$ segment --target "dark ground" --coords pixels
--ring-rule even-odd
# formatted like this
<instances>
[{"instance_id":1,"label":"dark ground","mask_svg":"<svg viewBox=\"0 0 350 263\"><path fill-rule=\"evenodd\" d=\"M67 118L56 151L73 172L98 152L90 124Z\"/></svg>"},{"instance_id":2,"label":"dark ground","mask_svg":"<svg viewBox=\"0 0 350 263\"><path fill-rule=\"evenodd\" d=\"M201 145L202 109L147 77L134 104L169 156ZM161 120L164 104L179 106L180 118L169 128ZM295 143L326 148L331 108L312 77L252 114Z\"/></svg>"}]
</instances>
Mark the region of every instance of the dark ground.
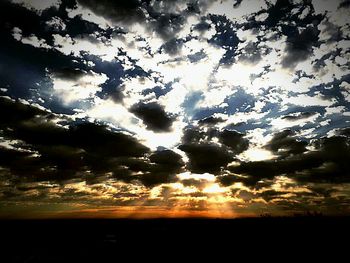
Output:
<instances>
[{"instance_id":1,"label":"dark ground","mask_svg":"<svg viewBox=\"0 0 350 263\"><path fill-rule=\"evenodd\" d=\"M293 217L291 218L253 218L228 220L222 219L164 219L142 220L94 220L90 219L60 220L0 220L1 242L1 255L0 262L135 262L136 258L148 262L153 259L161 259L165 262L181 261L189 257L194 258L196 263L202 259L218 259L213 262L222 262L221 257L230 258L229 262L236 262L238 258L246 259L257 258L277 258L279 262L303 262L309 256L312 262L315 257L330 257L332 262L349 262L340 259L342 255L349 255L350 245L350 217Z\"/></svg>"}]
</instances>

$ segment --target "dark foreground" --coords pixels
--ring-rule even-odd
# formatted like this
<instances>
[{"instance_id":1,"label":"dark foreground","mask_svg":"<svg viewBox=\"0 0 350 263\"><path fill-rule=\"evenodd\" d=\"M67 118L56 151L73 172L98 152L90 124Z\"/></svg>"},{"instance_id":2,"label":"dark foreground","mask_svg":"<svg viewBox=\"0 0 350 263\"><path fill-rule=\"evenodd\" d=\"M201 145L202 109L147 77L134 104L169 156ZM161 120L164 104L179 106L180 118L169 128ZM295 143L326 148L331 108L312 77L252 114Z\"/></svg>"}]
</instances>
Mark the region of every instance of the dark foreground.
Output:
<instances>
[{"instance_id":1,"label":"dark foreground","mask_svg":"<svg viewBox=\"0 0 350 263\"><path fill-rule=\"evenodd\" d=\"M276 259L280 262L286 262L292 259L303 262L307 257L313 262L313 258L327 256L333 262L338 262L337 257L348 254L350 241L350 218L318 217L302 217L298 218L267 218L223 220L219 219L168 219L146 220L80 220L0 220L1 242L1 255L0 262L134 262L134 259L144 259L145 263L153 259L161 259L165 262L182 261L190 257L197 262L201 259L218 259L213 262L221 262L220 258L225 257L230 258L229 262L235 262L239 258L247 260L258 257Z\"/></svg>"}]
</instances>

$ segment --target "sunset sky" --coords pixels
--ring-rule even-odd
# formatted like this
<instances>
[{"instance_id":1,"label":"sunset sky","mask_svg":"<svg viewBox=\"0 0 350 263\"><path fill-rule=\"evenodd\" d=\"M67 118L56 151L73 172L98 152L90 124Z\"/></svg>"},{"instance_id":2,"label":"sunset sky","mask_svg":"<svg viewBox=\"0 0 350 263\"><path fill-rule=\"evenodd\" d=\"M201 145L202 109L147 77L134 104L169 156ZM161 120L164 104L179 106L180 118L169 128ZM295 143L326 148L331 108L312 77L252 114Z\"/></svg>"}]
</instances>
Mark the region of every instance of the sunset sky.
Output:
<instances>
[{"instance_id":1,"label":"sunset sky","mask_svg":"<svg viewBox=\"0 0 350 263\"><path fill-rule=\"evenodd\" d=\"M116 1L106 0L0 0L0 218L39 218L82 217L95 218L211 217L224 218L270 215L291 215L309 211L332 215L350 215L350 0L344 0L120 0Z\"/></svg>"}]
</instances>

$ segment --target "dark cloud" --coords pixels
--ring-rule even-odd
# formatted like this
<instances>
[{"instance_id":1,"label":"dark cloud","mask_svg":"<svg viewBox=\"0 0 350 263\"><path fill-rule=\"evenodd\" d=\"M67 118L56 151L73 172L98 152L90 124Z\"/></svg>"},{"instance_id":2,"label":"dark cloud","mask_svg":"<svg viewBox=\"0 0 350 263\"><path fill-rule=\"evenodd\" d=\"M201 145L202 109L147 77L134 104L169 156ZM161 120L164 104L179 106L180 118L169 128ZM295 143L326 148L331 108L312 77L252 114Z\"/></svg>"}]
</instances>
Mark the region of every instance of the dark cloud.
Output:
<instances>
[{"instance_id":1,"label":"dark cloud","mask_svg":"<svg viewBox=\"0 0 350 263\"><path fill-rule=\"evenodd\" d=\"M187 15L191 13L191 4L189 7L190 9L183 10L181 13L169 13L169 9L165 8L168 4L173 5L172 1L163 1L161 5L156 1L152 3L150 0L132 0L112 1L106 0L95 2L97 1L85 0L78 0L78 3L85 7L89 8L93 12L111 21L116 25L120 26L138 23L145 25L148 30L157 34L165 40L169 40L175 37L185 23ZM194 6L192 4L192 10L195 11Z\"/></svg>"},{"instance_id":2,"label":"dark cloud","mask_svg":"<svg viewBox=\"0 0 350 263\"><path fill-rule=\"evenodd\" d=\"M188 169L195 173L213 173L215 174L221 171L227 164L233 160L233 155L231 154L223 147L218 146L214 144L204 143L200 144L187 144L179 146L179 149L185 152L189 158Z\"/></svg>"},{"instance_id":3,"label":"dark cloud","mask_svg":"<svg viewBox=\"0 0 350 263\"><path fill-rule=\"evenodd\" d=\"M177 176L176 178L175 174L171 174L166 171L159 171L156 166L155 170L152 170L152 171L139 176L138 177L137 179L144 185L151 188L157 185L168 183L173 183L177 181Z\"/></svg>"},{"instance_id":4,"label":"dark cloud","mask_svg":"<svg viewBox=\"0 0 350 263\"><path fill-rule=\"evenodd\" d=\"M201 190L205 188L206 187L208 182L206 181L208 180L200 179L196 179L190 178L192 179L187 179L181 180L181 182L184 186L189 187L193 186Z\"/></svg>"},{"instance_id":5,"label":"dark cloud","mask_svg":"<svg viewBox=\"0 0 350 263\"><path fill-rule=\"evenodd\" d=\"M0 125L1 129L4 129L9 128L16 125L22 121L25 121L33 118L37 115L39 115L50 114L38 108L18 102L19 101L14 101L8 98L0 97L1 112L0 115Z\"/></svg>"},{"instance_id":6,"label":"dark cloud","mask_svg":"<svg viewBox=\"0 0 350 263\"><path fill-rule=\"evenodd\" d=\"M212 116L205 118L198 121L198 124L201 125L215 125L219 123L221 123L225 121L224 119L220 117L215 117Z\"/></svg>"},{"instance_id":7,"label":"dark cloud","mask_svg":"<svg viewBox=\"0 0 350 263\"><path fill-rule=\"evenodd\" d=\"M182 140L184 144L193 143L197 143L204 139L205 139L207 133L196 128L192 127L190 128L186 128L184 131Z\"/></svg>"},{"instance_id":8,"label":"dark cloud","mask_svg":"<svg viewBox=\"0 0 350 263\"><path fill-rule=\"evenodd\" d=\"M179 149L185 152L189 159L188 168L193 172L202 173L206 172L211 173L218 174L225 169L228 164L234 160L236 155L248 149L249 144L248 140L244 138L244 134L239 133L235 131L225 130L220 131L214 128L204 129L193 127L189 127L184 132L182 140L182 145L179 146ZM213 143L214 139L217 139L223 146Z\"/></svg>"},{"instance_id":9,"label":"dark cloud","mask_svg":"<svg viewBox=\"0 0 350 263\"><path fill-rule=\"evenodd\" d=\"M151 155L150 156L149 158L152 163L156 163L156 164L168 166L168 169L172 170L175 169L175 170L182 166L183 165L182 158L180 155L170 150L162 150L156 152Z\"/></svg>"},{"instance_id":10,"label":"dark cloud","mask_svg":"<svg viewBox=\"0 0 350 263\"><path fill-rule=\"evenodd\" d=\"M200 61L206 58L207 58L207 54L202 50L196 53L192 54L191 54L187 56L189 60L191 63L195 63Z\"/></svg>"},{"instance_id":11,"label":"dark cloud","mask_svg":"<svg viewBox=\"0 0 350 263\"><path fill-rule=\"evenodd\" d=\"M97 15L104 17L112 21L117 24L123 23L124 24L128 24L138 22L144 22L146 18L144 7L146 5L151 1L131 0L125 0L115 1L103 0L98 2L91 0L78 0L77 2L83 6L88 8Z\"/></svg>"},{"instance_id":12,"label":"dark cloud","mask_svg":"<svg viewBox=\"0 0 350 263\"><path fill-rule=\"evenodd\" d=\"M181 156L170 150L160 150L153 153L147 158L120 158L114 161L119 165L117 170L113 171L114 177L119 179L131 181L132 180L137 180L143 183L145 186L150 187L164 183L168 183L175 182L179 179L175 175L183 171L184 163ZM121 167L125 167L122 170Z\"/></svg>"},{"instance_id":13,"label":"dark cloud","mask_svg":"<svg viewBox=\"0 0 350 263\"><path fill-rule=\"evenodd\" d=\"M294 6L292 1L290 0L277 0L275 4L274 5L270 5L269 9L267 10L268 16L265 22L268 26L273 27L277 25L280 21L286 19L290 14L290 13Z\"/></svg>"},{"instance_id":14,"label":"dark cloud","mask_svg":"<svg viewBox=\"0 0 350 263\"><path fill-rule=\"evenodd\" d=\"M181 51L183 45L183 41L178 39L175 39L175 38L168 41L161 46L161 50L163 50L168 54L173 56L179 54Z\"/></svg>"},{"instance_id":15,"label":"dark cloud","mask_svg":"<svg viewBox=\"0 0 350 263\"><path fill-rule=\"evenodd\" d=\"M298 140L294 135L294 132L290 130L285 130L283 131L278 133L274 135L270 142L265 146L265 148L282 157L288 157L288 156L302 153L306 151L307 142Z\"/></svg>"},{"instance_id":16,"label":"dark cloud","mask_svg":"<svg viewBox=\"0 0 350 263\"><path fill-rule=\"evenodd\" d=\"M334 136L327 138L323 138L315 142L316 152L309 152L306 156L306 160L315 163L320 160L322 161L322 165L317 166L315 165L310 169L301 171L295 174L298 181L305 182L311 181L312 182L339 183L350 182L350 167L348 161L350 157L350 141L349 137L341 136Z\"/></svg>"},{"instance_id":17,"label":"dark cloud","mask_svg":"<svg viewBox=\"0 0 350 263\"><path fill-rule=\"evenodd\" d=\"M268 15L267 19L263 22L266 26L271 27L275 27L278 25L293 25L293 23L305 27L310 24L319 23L322 19L324 15L314 15L314 8L311 1L303 1L281 0L277 0L274 4L268 3L268 9L261 12L266 12ZM300 16L305 10L309 12L304 16Z\"/></svg>"},{"instance_id":18,"label":"dark cloud","mask_svg":"<svg viewBox=\"0 0 350 263\"><path fill-rule=\"evenodd\" d=\"M210 29L211 27L210 23L208 23L202 16L202 21L194 26L193 29L198 31L200 32L204 32Z\"/></svg>"},{"instance_id":19,"label":"dark cloud","mask_svg":"<svg viewBox=\"0 0 350 263\"><path fill-rule=\"evenodd\" d=\"M292 29L288 34L287 41L286 54L282 61L282 66L288 68L294 68L299 62L307 60L311 56L313 52L313 46L319 46L320 44L318 40L318 36L320 32L315 26L309 26L304 29L299 33L296 28Z\"/></svg>"},{"instance_id":20,"label":"dark cloud","mask_svg":"<svg viewBox=\"0 0 350 263\"><path fill-rule=\"evenodd\" d=\"M27 105L4 98L0 98L0 106L2 110L0 116L1 121L0 129L4 137L8 139L21 140L18 144L19 150L2 148L2 166L9 168L14 175L20 175L37 180L59 180L74 176L77 171L81 169L81 150L69 145L70 140L63 128L54 125L49 122L53 116L52 114L29 105ZM38 152L39 155L33 154Z\"/></svg>"},{"instance_id":21,"label":"dark cloud","mask_svg":"<svg viewBox=\"0 0 350 263\"><path fill-rule=\"evenodd\" d=\"M153 93L156 97L158 99L162 96L166 94L171 91L172 87L171 85L174 83L169 83L164 86L166 87L157 86L153 88L149 89L147 89L143 90L142 95L146 96L147 95Z\"/></svg>"},{"instance_id":22,"label":"dark cloud","mask_svg":"<svg viewBox=\"0 0 350 263\"><path fill-rule=\"evenodd\" d=\"M349 0L345 0L343 1L339 4L338 8L349 8L350 6L350 1Z\"/></svg>"},{"instance_id":23,"label":"dark cloud","mask_svg":"<svg viewBox=\"0 0 350 263\"><path fill-rule=\"evenodd\" d=\"M144 124L148 127L146 128L157 132L167 132L171 131L172 124L175 119L175 118L171 116L164 111L164 108L160 105L156 103L150 103L146 104L142 103L141 103L134 105L130 110L130 112L134 113L136 116L143 120Z\"/></svg>"},{"instance_id":24,"label":"dark cloud","mask_svg":"<svg viewBox=\"0 0 350 263\"><path fill-rule=\"evenodd\" d=\"M76 37L80 37L82 38L87 37L93 35L97 37L99 37L103 36L107 38L111 36L112 30L105 30L99 27L99 25L95 24L95 23L84 20L82 18L79 14L71 19L66 19L65 29L64 31L69 34L69 36L73 38ZM89 38L93 41L91 37Z\"/></svg>"},{"instance_id":25,"label":"dark cloud","mask_svg":"<svg viewBox=\"0 0 350 263\"><path fill-rule=\"evenodd\" d=\"M337 131L337 134L340 135L348 137L350 137L350 127L348 128L341 129Z\"/></svg>"},{"instance_id":26,"label":"dark cloud","mask_svg":"<svg viewBox=\"0 0 350 263\"><path fill-rule=\"evenodd\" d=\"M86 72L80 69L76 68L61 68L63 69L58 69L53 72L53 75L57 78L65 80L77 81L78 80L86 74Z\"/></svg>"},{"instance_id":27,"label":"dark cloud","mask_svg":"<svg viewBox=\"0 0 350 263\"><path fill-rule=\"evenodd\" d=\"M340 27L338 26L337 26L331 22L330 22L328 18L325 18L325 20L323 20L321 24L325 27L323 30L322 30L324 34L328 35L329 38L326 40L330 42L339 41L342 39L343 35L343 33Z\"/></svg>"},{"instance_id":28,"label":"dark cloud","mask_svg":"<svg viewBox=\"0 0 350 263\"><path fill-rule=\"evenodd\" d=\"M318 113L314 112L299 112L301 113L292 114L284 116L281 118L289 121L301 120L302 119L308 118L315 115L316 114Z\"/></svg>"},{"instance_id":29,"label":"dark cloud","mask_svg":"<svg viewBox=\"0 0 350 263\"><path fill-rule=\"evenodd\" d=\"M243 54L239 56L239 60L244 62L248 62L252 64L258 63L262 58L261 53L261 52L258 46L259 43L249 42L244 49L244 50Z\"/></svg>"},{"instance_id":30,"label":"dark cloud","mask_svg":"<svg viewBox=\"0 0 350 263\"><path fill-rule=\"evenodd\" d=\"M19 146L24 150L1 148L1 165L10 169L11 173L31 180L40 181L51 180L58 181L74 178L98 182L97 177L110 172L114 178L127 182L137 180L150 187L159 184L177 181L176 174L182 171L184 164L181 156L170 150L160 150L152 153L147 157L148 149L131 136L110 130L105 126L98 124L84 122L70 125L67 129L50 122L50 118L54 118L53 114L9 99L1 98L1 106L4 110L0 116L1 122L0 128L5 138L20 140ZM95 178L80 177L89 170L93 172Z\"/></svg>"},{"instance_id":31,"label":"dark cloud","mask_svg":"<svg viewBox=\"0 0 350 263\"><path fill-rule=\"evenodd\" d=\"M276 176L280 175L284 175L295 180L300 183L314 182L315 183L339 183L350 182L350 168L348 160L350 157L350 144L349 137L341 136L337 136L319 139L313 143L315 150L309 151L305 151L305 144L300 145L294 140L288 140L286 136L290 132L283 132L275 136L269 147L276 150L283 146L289 150L293 150L295 154L291 155L287 158L264 161L252 162L244 162L238 165L229 167L229 170L233 173L244 177L232 176L225 176L220 179L223 184L229 184L237 181L241 181L248 185L253 186L262 179L272 179Z\"/></svg>"},{"instance_id":32,"label":"dark cloud","mask_svg":"<svg viewBox=\"0 0 350 263\"><path fill-rule=\"evenodd\" d=\"M153 13L155 14L151 14L151 15L153 19L150 25L154 25L149 29L154 31L161 37L165 40L173 39L176 35L182 28L185 22L185 19L183 15L179 14L165 14Z\"/></svg>"},{"instance_id":33,"label":"dark cloud","mask_svg":"<svg viewBox=\"0 0 350 263\"><path fill-rule=\"evenodd\" d=\"M249 141L247 139L243 138L244 134L239 133L235 131L225 130L221 132L220 132L218 136L220 142L230 148L233 152L233 153L238 154L248 149L249 145Z\"/></svg>"},{"instance_id":34,"label":"dark cloud","mask_svg":"<svg viewBox=\"0 0 350 263\"><path fill-rule=\"evenodd\" d=\"M263 192L260 194L260 198L261 197L267 202L268 202L274 199L281 199L281 195L285 194L287 193L279 191L273 190L268 190Z\"/></svg>"},{"instance_id":35,"label":"dark cloud","mask_svg":"<svg viewBox=\"0 0 350 263\"><path fill-rule=\"evenodd\" d=\"M243 0L236 0L234 4L233 5L234 8L238 8L239 7Z\"/></svg>"},{"instance_id":36,"label":"dark cloud","mask_svg":"<svg viewBox=\"0 0 350 263\"><path fill-rule=\"evenodd\" d=\"M33 176L38 175L36 179L41 180L47 179L47 176L52 179L61 179L61 174L66 174L65 178L70 176L73 177L78 171L90 169L97 172L107 172L112 170L117 167L114 158L136 158L144 156L150 150L132 137L123 133L111 131L105 126L93 123L87 123L73 124L68 128L64 128L51 122L52 114L28 105L1 98L1 109L5 109L0 116L2 134L6 139L21 140L20 147L30 152L22 152L18 150L11 150L3 149L4 153L10 156L17 154L21 160L14 158L15 162L4 161L5 168L7 165L15 175L19 173L18 169ZM39 152L39 156L32 153ZM19 166L15 164L23 163ZM4 157L3 160L9 160Z\"/></svg>"},{"instance_id":37,"label":"dark cloud","mask_svg":"<svg viewBox=\"0 0 350 263\"><path fill-rule=\"evenodd\" d=\"M115 157L122 156L141 156L149 150L146 147L140 144L137 140L130 136L122 133L115 132L108 130L105 126L97 125L93 123L84 123L76 126L71 126L70 130L69 130L74 139L73 145L74 144L88 151L90 151L98 155L103 155Z\"/></svg>"}]
</instances>

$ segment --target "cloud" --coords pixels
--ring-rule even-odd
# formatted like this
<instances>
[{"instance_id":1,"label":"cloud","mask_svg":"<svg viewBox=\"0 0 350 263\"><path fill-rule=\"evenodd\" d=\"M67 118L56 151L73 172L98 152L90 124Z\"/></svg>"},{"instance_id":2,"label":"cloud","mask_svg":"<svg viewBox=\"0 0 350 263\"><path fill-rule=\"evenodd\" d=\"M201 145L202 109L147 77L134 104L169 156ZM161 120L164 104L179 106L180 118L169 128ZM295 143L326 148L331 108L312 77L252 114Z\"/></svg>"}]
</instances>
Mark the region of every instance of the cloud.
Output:
<instances>
[{"instance_id":1,"label":"cloud","mask_svg":"<svg viewBox=\"0 0 350 263\"><path fill-rule=\"evenodd\" d=\"M78 0L78 3L85 7L86 7L93 11L96 15L104 17L108 19L117 24L120 23L128 24L137 22L141 23L145 21L146 17L143 8L143 4L146 4L147 1L130 0L113 1L103 0L98 2L90 0Z\"/></svg>"},{"instance_id":2,"label":"cloud","mask_svg":"<svg viewBox=\"0 0 350 263\"><path fill-rule=\"evenodd\" d=\"M32 9L41 14L41 12L51 7L53 7L57 8L60 6L61 2L61 0L46 0L48 1L32 0L28 1L24 0L11 0L11 2L22 5L27 8Z\"/></svg>"},{"instance_id":3,"label":"cloud","mask_svg":"<svg viewBox=\"0 0 350 263\"><path fill-rule=\"evenodd\" d=\"M178 55L181 51L183 44L181 40L173 38L162 45L161 49L165 51L168 54L174 56L174 55Z\"/></svg>"},{"instance_id":4,"label":"cloud","mask_svg":"<svg viewBox=\"0 0 350 263\"><path fill-rule=\"evenodd\" d=\"M297 140L294 136L294 132L290 130L285 130L283 131L278 133L274 135L272 139L265 146L266 149L271 150L274 154L278 154L282 157L286 157L290 155L302 153L306 151L307 142Z\"/></svg>"},{"instance_id":5,"label":"cloud","mask_svg":"<svg viewBox=\"0 0 350 263\"><path fill-rule=\"evenodd\" d=\"M242 2L244 0L236 0L234 4L232 5L236 8L238 8Z\"/></svg>"},{"instance_id":6,"label":"cloud","mask_svg":"<svg viewBox=\"0 0 350 263\"><path fill-rule=\"evenodd\" d=\"M233 173L244 177L227 176L221 178L222 182L226 184L239 181L243 181L247 185L253 186L263 179L272 179L277 176L284 175L300 183L306 183L310 182L317 183L344 183L350 181L349 170L349 165L346 160L350 157L350 150L349 137L341 136L337 136L322 138L312 142L316 150L305 151L305 143L300 143L292 139L288 139L289 131L285 131L275 135L273 140L267 145L270 149L278 151L282 147L286 147L289 154L287 158L283 158L265 161L249 162L243 162L237 165L228 168Z\"/></svg>"},{"instance_id":7,"label":"cloud","mask_svg":"<svg viewBox=\"0 0 350 263\"><path fill-rule=\"evenodd\" d=\"M225 169L228 164L234 160L236 155L248 149L248 140L244 138L244 135L234 131L225 130L221 131L214 129L203 130L202 128L198 128L192 127L185 130L182 140L182 144L178 148L184 152L185 152L189 159L189 163L187 165L189 170L194 173L211 173L218 174ZM221 145L215 143L215 140L223 144Z\"/></svg>"},{"instance_id":8,"label":"cloud","mask_svg":"<svg viewBox=\"0 0 350 263\"><path fill-rule=\"evenodd\" d=\"M144 103L141 103L134 105L130 110L131 113L133 113L142 120L147 127L147 129L149 129L156 132L170 132L171 130L172 124L175 119L175 118L170 116L170 114L167 114L164 110L162 106L156 103L150 103L146 104Z\"/></svg>"},{"instance_id":9,"label":"cloud","mask_svg":"<svg viewBox=\"0 0 350 263\"><path fill-rule=\"evenodd\" d=\"M198 173L216 173L220 172L222 168L227 166L227 164L233 160L233 156L223 147L218 146L214 144L204 143L199 144L184 144L179 146L179 149L185 152L189 159L188 168L191 172Z\"/></svg>"},{"instance_id":10,"label":"cloud","mask_svg":"<svg viewBox=\"0 0 350 263\"><path fill-rule=\"evenodd\" d=\"M137 180L147 187L153 187L157 185L175 182L179 179L175 175L183 171L184 163L181 156L170 150L165 149L163 150L159 150L152 153L146 158L120 158L115 160L115 163L118 164L117 168L113 172L114 177L121 180L129 182L133 180Z\"/></svg>"},{"instance_id":11,"label":"cloud","mask_svg":"<svg viewBox=\"0 0 350 263\"><path fill-rule=\"evenodd\" d=\"M239 133L235 131L225 130L221 132L220 132L218 136L220 142L225 145L229 147L233 152L233 153L238 154L248 149L249 143L247 139L243 138L244 134Z\"/></svg>"},{"instance_id":12,"label":"cloud","mask_svg":"<svg viewBox=\"0 0 350 263\"><path fill-rule=\"evenodd\" d=\"M284 116L281 118L289 121L301 120L302 119L308 118L318 113L312 112L301 112L299 113Z\"/></svg>"},{"instance_id":13,"label":"cloud","mask_svg":"<svg viewBox=\"0 0 350 263\"><path fill-rule=\"evenodd\" d=\"M215 117L212 116L205 118L198 121L198 124L201 125L210 125L208 126L219 124L217 123L221 123L225 121L224 119L220 117Z\"/></svg>"},{"instance_id":14,"label":"cloud","mask_svg":"<svg viewBox=\"0 0 350 263\"><path fill-rule=\"evenodd\" d=\"M78 68L61 68L63 69L58 69L54 71L53 75L58 78L60 79L67 80L77 81L87 73Z\"/></svg>"},{"instance_id":15,"label":"cloud","mask_svg":"<svg viewBox=\"0 0 350 263\"><path fill-rule=\"evenodd\" d=\"M168 40L176 36L177 33L181 30L183 25L185 21L184 17L180 14L157 14L152 17L155 20L152 20L151 24L153 24L153 28L150 30L153 30L161 37L165 40Z\"/></svg>"},{"instance_id":16,"label":"cloud","mask_svg":"<svg viewBox=\"0 0 350 263\"><path fill-rule=\"evenodd\" d=\"M115 2L106 0L97 2L88 0L78 0L78 3L85 7L90 9L94 13L99 16L101 16L110 21L115 25L120 26L133 26L135 23L145 27L148 32L155 33L164 40L169 40L175 37L185 24L187 15L191 14L185 3L188 1L181 1L179 5L176 5L177 8L173 8L175 3L171 1L163 1L160 6L157 0L153 2L146 0L131 0L133 1L124 0Z\"/></svg>"},{"instance_id":17,"label":"cloud","mask_svg":"<svg viewBox=\"0 0 350 263\"><path fill-rule=\"evenodd\" d=\"M39 115L48 114L48 113L38 108L28 105L21 103L18 101L14 101L8 98L2 97L0 97L1 112L0 117L0 126L3 130L4 129L11 127L16 126L19 122L28 120L33 118L37 115Z\"/></svg>"},{"instance_id":18,"label":"cloud","mask_svg":"<svg viewBox=\"0 0 350 263\"><path fill-rule=\"evenodd\" d=\"M262 59L261 52L258 46L259 43L250 42L245 46L243 54L239 56L239 60L245 62L252 63L250 64L255 64L259 62Z\"/></svg>"},{"instance_id":19,"label":"cloud","mask_svg":"<svg viewBox=\"0 0 350 263\"><path fill-rule=\"evenodd\" d=\"M233 23L228 19L224 16L216 15L212 15L209 16L211 20L215 27L216 32L209 41L209 43L220 46L226 50L226 52L221 59L219 63L231 65L234 61L235 52L240 41L240 40L237 36Z\"/></svg>"},{"instance_id":20,"label":"cloud","mask_svg":"<svg viewBox=\"0 0 350 263\"><path fill-rule=\"evenodd\" d=\"M176 170L183 165L182 158L180 155L170 150L161 150L152 154L149 158L152 163L155 163L161 165L168 166L168 169L172 170Z\"/></svg>"},{"instance_id":21,"label":"cloud","mask_svg":"<svg viewBox=\"0 0 350 263\"><path fill-rule=\"evenodd\" d=\"M345 0L343 1L339 4L338 8L349 8L350 6L350 1L349 0Z\"/></svg>"},{"instance_id":22,"label":"cloud","mask_svg":"<svg viewBox=\"0 0 350 263\"><path fill-rule=\"evenodd\" d=\"M348 1L256 1L152 0L110 1L70 0L45 2L17 0L0 2L0 95L0 119L0 200L52 201L120 205L129 205L193 207L227 207L254 212L262 207L274 209L301 209L312 204L341 206L348 195L349 173L349 105L347 96L348 68Z\"/></svg>"},{"instance_id":23,"label":"cloud","mask_svg":"<svg viewBox=\"0 0 350 263\"><path fill-rule=\"evenodd\" d=\"M69 131L74 139L73 144L97 155L104 156L114 157L125 156L141 156L149 150L137 141L137 140L128 135L119 132L113 132L107 129L108 128L103 126L90 123L85 123L75 126L71 126ZM95 140L91 140L92 137Z\"/></svg>"},{"instance_id":24,"label":"cloud","mask_svg":"<svg viewBox=\"0 0 350 263\"><path fill-rule=\"evenodd\" d=\"M286 48L285 50L286 54L281 63L283 67L288 68L294 68L299 62L307 60L313 53L313 47L321 45L318 41L318 36L320 32L315 26L309 26L303 30L299 34L299 32L295 30L289 33L286 41Z\"/></svg>"},{"instance_id":25,"label":"cloud","mask_svg":"<svg viewBox=\"0 0 350 263\"><path fill-rule=\"evenodd\" d=\"M1 98L1 107L5 111L0 115L2 132L6 139L20 140L19 146L24 150L1 148L2 161L0 165L9 168L13 174L22 175L35 181L56 180L65 180L73 178L87 179L82 175L87 174L89 169L97 177L110 172L115 179L129 182L137 180L150 187L159 184L177 181L176 174L181 172L184 164L180 155L170 150L160 150L150 153L149 149L127 134L110 130L106 126L94 123L84 122L77 124L73 124L66 128L57 125L49 120L56 117L52 114L37 108L7 99Z\"/></svg>"},{"instance_id":26,"label":"cloud","mask_svg":"<svg viewBox=\"0 0 350 263\"><path fill-rule=\"evenodd\" d=\"M26 148L31 151L39 152L40 156L37 156L30 159L30 167L34 162L40 171L40 165L47 168L52 167L52 170L61 170L72 165L71 169L73 174L85 166L89 167L94 170L97 166L101 166L106 172L110 167L108 163L114 158L123 157L141 157L150 150L141 144L131 136L118 132L114 132L110 130L105 126L92 123L83 123L75 125L71 125L68 129L57 125L50 121L50 118L55 118L52 114L29 105L24 105L19 102L14 102L8 99L1 99L1 108L4 109L1 119L1 128L5 137L14 140L19 140L25 143L22 147ZM25 164L22 169L25 169Z\"/></svg>"}]
</instances>

